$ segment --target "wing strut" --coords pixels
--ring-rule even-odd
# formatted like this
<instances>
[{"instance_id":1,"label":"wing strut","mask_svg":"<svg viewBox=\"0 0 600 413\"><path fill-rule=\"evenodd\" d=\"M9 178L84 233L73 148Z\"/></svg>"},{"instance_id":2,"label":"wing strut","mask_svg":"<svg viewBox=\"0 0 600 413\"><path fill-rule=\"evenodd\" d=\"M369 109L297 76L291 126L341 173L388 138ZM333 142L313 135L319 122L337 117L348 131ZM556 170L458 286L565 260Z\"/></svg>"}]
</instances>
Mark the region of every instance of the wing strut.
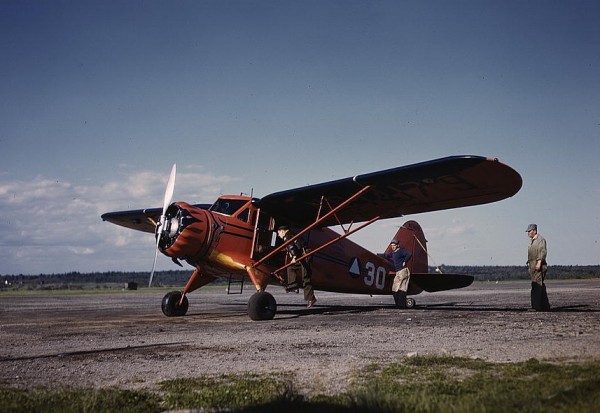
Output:
<instances>
[{"instance_id":1,"label":"wing strut","mask_svg":"<svg viewBox=\"0 0 600 413\"><path fill-rule=\"evenodd\" d=\"M263 263L281 251L290 244L306 233L319 225L319 224L338 212L350 203L359 197L365 192L372 188L372 185L367 185L339 205L311 224L298 233L252 265L252 267L256 267ZM378 216L367 223L367 225L375 221L381 217ZM359 229L364 228L366 225L363 225L351 232L355 232ZM312 255L316 250L309 252L305 257ZM351 234L349 233L339 239Z\"/></svg>"},{"instance_id":2,"label":"wing strut","mask_svg":"<svg viewBox=\"0 0 600 413\"><path fill-rule=\"evenodd\" d=\"M321 250L341 240L373 223L380 219L382 217L378 216L368 221L356 228L348 231L341 235L320 246L298 258L298 261L300 261L311 256ZM292 265L294 263L290 262L285 265L281 267L274 271L275 274Z\"/></svg>"},{"instance_id":3,"label":"wing strut","mask_svg":"<svg viewBox=\"0 0 600 413\"><path fill-rule=\"evenodd\" d=\"M322 196L321 199L319 210L317 216L317 217L320 216L321 211L323 206L323 202L326 202L330 210L332 210L334 209L329 202L329 200L324 196ZM350 229L346 230L343 225L342 222L338 219L337 215L334 215L335 218L340 226L344 232L348 232L349 230ZM351 226L350 224L350 226L349 229Z\"/></svg>"}]
</instances>

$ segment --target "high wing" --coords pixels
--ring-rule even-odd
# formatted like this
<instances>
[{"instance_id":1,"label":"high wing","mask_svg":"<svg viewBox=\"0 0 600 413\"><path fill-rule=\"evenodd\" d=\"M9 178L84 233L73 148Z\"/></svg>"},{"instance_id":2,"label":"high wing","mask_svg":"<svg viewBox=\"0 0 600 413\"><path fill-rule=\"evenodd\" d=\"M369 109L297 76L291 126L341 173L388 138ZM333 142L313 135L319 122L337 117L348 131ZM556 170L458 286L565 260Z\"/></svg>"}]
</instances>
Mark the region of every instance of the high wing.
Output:
<instances>
[{"instance_id":1,"label":"high wing","mask_svg":"<svg viewBox=\"0 0 600 413\"><path fill-rule=\"evenodd\" d=\"M376 217L383 219L418 213L483 204L498 201L512 196L518 192L522 185L522 178L515 170L495 159L477 156L453 156L434 160L380 171L328 182L274 193L255 201L256 206L289 224L305 227L345 201L367 186L371 187L334 215L318 224L321 227L367 221ZM326 200L328 204L322 204L322 200Z\"/></svg>"},{"instance_id":2,"label":"high wing","mask_svg":"<svg viewBox=\"0 0 600 413\"><path fill-rule=\"evenodd\" d=\"M110 222L114 224L144 232L154 233L156 228L156 223L159 220L162 213L162 208L150 208L144 209L120 211L106 213L101 216L102 220ZM195 204L194 206L203 209L208 209L212 204Z\"/></svg>"}]
</instances>

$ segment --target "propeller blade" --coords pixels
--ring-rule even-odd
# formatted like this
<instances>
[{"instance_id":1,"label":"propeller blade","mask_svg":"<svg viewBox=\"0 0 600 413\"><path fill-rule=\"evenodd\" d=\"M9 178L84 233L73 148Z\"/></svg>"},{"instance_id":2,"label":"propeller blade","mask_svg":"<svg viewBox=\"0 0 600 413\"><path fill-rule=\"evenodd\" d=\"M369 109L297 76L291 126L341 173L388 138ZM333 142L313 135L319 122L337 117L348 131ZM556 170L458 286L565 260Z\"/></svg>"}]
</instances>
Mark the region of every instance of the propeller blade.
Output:
<instances>
[{"instance_id":1,"label":"propeller blade","mask_svg":"<svg viewBox=\"0 0 600 413\"><path fill-rule=\"evenodd\" d=\"M171 202L173 196L175 184L176 174L176 164L174 164L171 170L169 178L165 192L162 214L164 217L166 210Z\"/></svg>"},{"instance_id":2,"label":"propeller blade","mask_svg":"<svg viewBox=\"0 0 600 413\"><path fill-rule=\"evenodd\" d=\"M152 269L150 276L149 283L148 287L150 288L152 284L154 272L155 272L155 268L158 254L158 240L160 240L160 238L157 239L157 244L155 250L155 254Z\"/></svg>"},{"instance_id":3,"label":"propeller blade","mask_svg":"<svg viewBox=\"0 0 600 413\"><path fill-rule=\"evenodd\" d=\"M166 218L165 214L167 209L171 202L173 196L175 184L176 176L176 164L174 164L171 170L169 178L167 184L164 197L162 213L157 227L156 242L155 255L149 282L149 287L151 287L157 259L159 247L159 243L163 233Z\"/></svg>"}]
</instances>

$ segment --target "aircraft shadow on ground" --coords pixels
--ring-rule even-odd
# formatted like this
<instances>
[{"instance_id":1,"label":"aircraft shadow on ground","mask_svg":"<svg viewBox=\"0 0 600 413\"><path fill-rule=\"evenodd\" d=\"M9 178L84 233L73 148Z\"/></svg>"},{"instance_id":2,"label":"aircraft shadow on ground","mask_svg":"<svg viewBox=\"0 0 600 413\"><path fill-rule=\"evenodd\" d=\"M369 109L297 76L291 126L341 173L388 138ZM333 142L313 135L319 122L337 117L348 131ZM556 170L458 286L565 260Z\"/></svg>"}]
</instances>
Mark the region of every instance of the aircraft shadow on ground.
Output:
<instances>
[{"instance_id":1,"label":"aircraft shadow on ground","mask_svg":"<svg viewBox=\"0 0 600 413\"><path fill-rule=\"evenodd\" d=\"M285 318L294 318L311 315L326 315L349 314L356 314L367 313L383 309L395 308L394 306L386 305L352 306L336 305L331 306L323 305L316 305L308 309L305 304L286 304L278 305L277 317L281 318L281 316L288 316Z\"/></svg>"},{"instance_id":2,"label":"aircraft shadow on ground","mask_svg":"<svg viewBox=\"0 0 600 413\"><path fill-rule=\"evenodd\" d=\"M293 315L297 317L317 314L328 315L357 313L357 314L386 309L395 309L406 312L419 311L484 312L510 312L519 313L533 311L531 308L521 307L512 307L490 306L492 307L476 306L453 302L443 303L423 305L419 305L411 309L400 309L392 305L347 306L341 305L328 306L326 305L318 305L309 309L302 305L288 304L278 305L278 315ZM566 312L583 313L598 312L598 310L590 309L588 305L583 304L581 305L561 306L552 308L547 312ZM282 307L289 308L281 310Z\"/></svg>"},{"instance_id":3,"label":"aircraft shadow on ground","mask_svg":"<svg viewBox=\"0 0 600 413\"><path fill-rule=\"evenodd\" d=\"M523 312L536 311L528 307L522 307L480 306L472 306L467 304L449 303L440 303L438 304L432 304L416 307L412 310L420 310L425 311L429 310L456 311L494 312L513 312L518 313ZM589 305L582 304L580 305L560 306L552 307L545 312L557 312L594 313L600 310L591 309Z\"/></svg>"},{"instance_id":4,"label":"aircraft shadow on ground","mask_svg":"<svg viewBox=\"0 0 600 413\"><path fill-rule=\"evenodd\" d=\"M190 344L187 342L173 342L171 343L162 343L138 345L130 345L119 347L110 347L98 349L84 350L48 354L34 355L30 356L8 357L0 358L0 361L13 361L30 360L48 358L57 358L73 356L82 356L95 354L110 353L120 351L127 351L148 349Z\"/></svg>"},{"instance_id":5,"label":"aircraft shadow on ground","mask_svg":"<svg viewBox=\"0 0 600 413\"><path fill-rule=\"evenodd\" d=\"M463 303L453 302L445 302L447 303L426 304L422 304L410 309L397 309L393 304L369 305L335 305L317 304L311 308L307 308L305 304L277 304L276 319L297 318L312 315L361 314L381 310L388 309L409 312L438 311L449 312L497 312L514 313L535 312L531 308L527 307L491 306L471 305ZM553 307L547 312L568 313L594 313L600 311L590 308L590 305L582 304L581 305L559 306ZM227 307L239 309L241 313L231 314L221 314L221 317L235 317L246 311L247 304L237 303L223 303L222 305ZM206 315L201 310L187 315L193 317ZM218 311L211 311L211 315L217 317Z\"/></svg>"}]
</instances>

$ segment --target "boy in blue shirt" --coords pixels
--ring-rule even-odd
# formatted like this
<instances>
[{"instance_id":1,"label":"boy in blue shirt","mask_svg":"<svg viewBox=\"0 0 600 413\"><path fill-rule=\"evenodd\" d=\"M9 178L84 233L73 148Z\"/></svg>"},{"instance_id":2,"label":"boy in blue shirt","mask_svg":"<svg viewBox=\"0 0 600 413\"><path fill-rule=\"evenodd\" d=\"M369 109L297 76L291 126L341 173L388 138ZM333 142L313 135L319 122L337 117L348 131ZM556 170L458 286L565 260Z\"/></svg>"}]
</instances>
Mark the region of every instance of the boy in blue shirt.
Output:
<instances>
[{"instance_id":1,"label":"boy in blue shirt","mask_svg":"<svg viewBox=\"0 0 600 413\"><path fill-rule=\"evenodd\" d=\"M410 272L406 265L407 262L413 255L407 250L399 246L398 241L394 238L391 242L391 251L383 256L392 262L396 271L396 275L393 282L392 291L397 308L406 308L407 291L410 277Z\"/></svg>"}]
</instances>

